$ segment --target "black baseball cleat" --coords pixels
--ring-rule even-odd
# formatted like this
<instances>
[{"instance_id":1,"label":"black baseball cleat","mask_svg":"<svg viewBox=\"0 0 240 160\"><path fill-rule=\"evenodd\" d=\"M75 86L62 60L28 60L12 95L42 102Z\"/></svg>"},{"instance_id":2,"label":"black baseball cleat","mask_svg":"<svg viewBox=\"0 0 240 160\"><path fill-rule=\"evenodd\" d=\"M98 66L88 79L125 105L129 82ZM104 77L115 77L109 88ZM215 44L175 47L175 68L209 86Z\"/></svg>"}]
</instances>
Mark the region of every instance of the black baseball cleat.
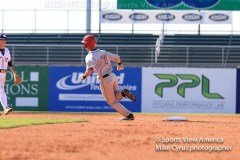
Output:
<instances>
[{"instance_id":1,"label":"black baseball cleat","mask_svg":"<svg viewBox=\"0 0 240 160\"><path fill-rule=\"evenodd\" d=\"M130 90L125 89L124 90L123 89L121 93L122 95L122 96L127 98L133 101L134 102L136 102L136 96L130 92L128 91Z\"/></svg>"},{"instance_id":2,"label":"black baseball cleat","mask_svg":"<svg viewBox=\"0 0 240 160\"><path fill-rule=\"evenodd\" d=\"M135 119L132 113L126 117L123 117L118 120L122 121L133 121Z\"/></svg>"}]
</instances>

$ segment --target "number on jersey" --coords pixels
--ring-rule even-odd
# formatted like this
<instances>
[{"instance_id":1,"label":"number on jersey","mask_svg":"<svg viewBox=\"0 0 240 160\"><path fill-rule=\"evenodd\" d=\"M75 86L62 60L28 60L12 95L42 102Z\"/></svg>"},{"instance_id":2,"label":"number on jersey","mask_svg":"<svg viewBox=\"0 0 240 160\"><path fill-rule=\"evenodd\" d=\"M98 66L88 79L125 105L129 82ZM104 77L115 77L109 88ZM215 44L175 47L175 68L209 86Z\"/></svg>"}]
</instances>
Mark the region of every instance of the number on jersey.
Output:
<instances>
[{"instance_id":1,"label":"number on jersey","mask_svg":"<svg viewBox=\"0 0 240 160\"><path fill-rule=\"evenodd\" d=\"M105 64L108 64L108 60L107 55L103 55L101 58L104 60Z\"/></svg>"}]
</instances>

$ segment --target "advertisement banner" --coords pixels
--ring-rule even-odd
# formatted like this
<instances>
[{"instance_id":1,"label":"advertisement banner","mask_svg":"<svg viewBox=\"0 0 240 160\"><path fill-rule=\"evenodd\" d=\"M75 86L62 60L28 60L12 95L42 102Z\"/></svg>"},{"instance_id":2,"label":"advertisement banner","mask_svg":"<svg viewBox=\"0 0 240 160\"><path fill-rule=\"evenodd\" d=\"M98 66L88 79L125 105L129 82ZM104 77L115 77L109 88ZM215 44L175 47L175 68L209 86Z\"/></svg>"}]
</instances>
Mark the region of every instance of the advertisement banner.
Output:
<instances>
[{"instance_id":1,"label":"advertisement banner","mask_svg":"<svg viewBox=\"0 0 240 160\"><path fill-rule=\"evenodd\" d=\"M19 111L47 111L48 109L48 67L43 67L23 66L19 66L15 68L17 73L22 76L23 83L20 85L13 84L13 76L9 70L7 73L6 82L5 86L5 90L8 98L8 104L16 110Z\"/></svg>"},{"instance_id":2,"label":"advertisement banner","mask_svg":"<svg viewBox=\"0 0 240 160\"><path fill-rule=\"evenodd\" d=\"M237 69L237 95L236 102L236 106L237 110L236 108L236 113L240 114L240 69Z\"/></svg>"},{"instance_id":3,"label":"advertisement banner","mask_svg":"<svg viewBox=\"0 0 240 160\"><path fill-rule=\"evenodd\" d=\"M142 112L146 112L177 113L236 113L236 69L208 69L186 68L145 68L144 66L142 73L143 78L142 80L143 84L142 88L143 92L142 97L144 97L142 101Z\"/></svg>"},{"instance_id":4,"label":"advertisement banner","mask_svg":"<svg viewBox=\"0 0 240 160\"><path fill-rule=\"evenodd\" d=\"M235 11L240 10L240 1L238 0L117 0L117 9L162 9L167 10L171 9L176 10L189 10L193 9L200 10L232 10L230 11L237 10Z\"/></svg>"},{"instance_id":5,"label":"advertisement banner","mask_svg":"<svg viewBox=\"0 0 240 160\"><path fill-rule=\"evenodd\" d=\"M49 111L68 111L75 112L73 111L88 112L112 112L115 110L109 106L101 94L100 85L96 75L94 74L82 81L80 79L80 75L84 73L86 68L84 67L49 67L50 76L49 97ZM118 78L119 82L119 89L122 89L126 88L132 92L137 95L137 102L132 102L125 98L120 101L125 107L134 112L141 112L141 68L126 68L121 72L114 70L114 72Z\"/></svg>"},{"instance_id":6,"label":"advertisement banner","mask_svg":"<svg viewBox=\"0 0 240 160\"><path fill-rule=\"evenodd\" d=\"M156 11L136 10L102 10L101 13L101 23L128 23L132 24L136 23L151 24L151 23L156 24L160 23L175 24L231 24L232 22L232 13L227 11Z\"/></svg>"}]
</instances>

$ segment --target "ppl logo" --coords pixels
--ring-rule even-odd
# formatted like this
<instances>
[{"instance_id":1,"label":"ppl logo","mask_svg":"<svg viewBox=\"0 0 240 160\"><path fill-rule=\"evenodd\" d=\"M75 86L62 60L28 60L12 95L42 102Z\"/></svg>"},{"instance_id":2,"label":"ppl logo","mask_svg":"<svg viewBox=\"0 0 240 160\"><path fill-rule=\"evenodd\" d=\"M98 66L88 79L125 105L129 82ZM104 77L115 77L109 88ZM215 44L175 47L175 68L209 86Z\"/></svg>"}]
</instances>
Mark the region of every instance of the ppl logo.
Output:
<instances>
[{"instance_id":1,"label":"ppl logo","mask_svg":"<svg viewBox=\"0 0 240 160\"><path fill-rule=\"evenodd\" d=\"M212 7L216 5L221 1L219 0L146 0L148 3L155 7L162 8L171 8L176 7L182 3L183 3L192 8L196 8L201 9L208 8Z\"/></svg>"}]
</instances>

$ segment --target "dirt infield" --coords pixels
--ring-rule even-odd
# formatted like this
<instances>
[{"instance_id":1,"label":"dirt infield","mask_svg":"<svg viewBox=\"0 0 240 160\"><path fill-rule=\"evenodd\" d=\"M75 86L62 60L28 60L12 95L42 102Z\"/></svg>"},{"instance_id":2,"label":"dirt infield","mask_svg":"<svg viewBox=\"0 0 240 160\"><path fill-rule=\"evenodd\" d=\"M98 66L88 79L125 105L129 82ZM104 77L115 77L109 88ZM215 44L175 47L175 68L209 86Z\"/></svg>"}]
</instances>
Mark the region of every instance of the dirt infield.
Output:
<instances>
[{"instance_id":1,"label":"dirt infield","mask_svg":"<svg viewBox=\"0 0 240 160\"><path fill-rule=\"evenodd\" d=\"M151 160L155 159L174 160L185 160L189 159L193 160L240 160L240 116L234 115L184 115L192 121L186 122L169 122L161 121L169 115L152 115L136 114L136 121L128 122L119 122L118 118L121 117L117 114L73 114L69 113L65 114L61 113L48 114L38 113L34 114L26 113L14 113L7 116L10 117L38 117L57 118L61 117L68 118L79 118L87 120L89 122L65 124L43 125L0 130L0 160L90 160L104 160L108 159L115 160ZM180 151L176 152L176 147L192 147L195 146L204 146L205 149L211 146L217 146L232 147L230 151L202 151ZM189 138L196 138L197 143L183 143L184 137ZM209 141L213 137L215 142L201 143L198 141L202 138L208 138ZM155 151L164 145L170 147L170 151ZM176 142L164 144L163 141L170 140ZM220 142L222 139L224 142Z\"/></svg>"}]
</instances>

